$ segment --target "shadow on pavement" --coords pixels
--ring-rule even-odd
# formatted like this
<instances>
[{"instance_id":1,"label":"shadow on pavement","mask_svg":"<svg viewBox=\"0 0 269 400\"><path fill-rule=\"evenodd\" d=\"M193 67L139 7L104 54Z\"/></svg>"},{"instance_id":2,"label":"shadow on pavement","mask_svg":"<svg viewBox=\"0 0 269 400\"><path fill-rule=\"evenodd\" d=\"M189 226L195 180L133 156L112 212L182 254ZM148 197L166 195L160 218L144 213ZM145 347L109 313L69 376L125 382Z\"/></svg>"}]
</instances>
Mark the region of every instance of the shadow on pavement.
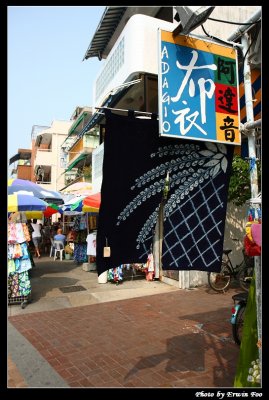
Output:
<instances>
[{"instance_id":1,"label":"shadow on pavement","mask_svg":"<svg viewBox=\"0 0 269 400\"><path fill-rule=\"evenodd\" d=\"M218 387L225 386L230 380L235 368L233 363L229 363L229 352L227 353L226 344L215 339L201 332L184 335L175 336L167 340L167 348L165 352L151 355L151 356L141 358L128 373L124 377L125 382L132 378L142 370L150 370L159 364L165 362L166 364L164 368L165 372L182 372L182 379L186 378L185 373L189 371L196 372L197 383L200 379L198 377L199 373L201 373L201 378L207 372L206 359L208 360L208 352L214 353L215 365L213 367L213 378L214 386Z\"/></svg>"},{"instance_id":2,"label":"shadow on pavement","mask_svg":"<svg viewBox=\"0 0 269 400\"><path fill-rule=\"evenodd\" d=\"M30 277L32 290L31 293L31 302L34 303L38 301L41 298L46 296L46 294L54 289L58 289L62 287L74 285L80 280L73 276L67 276L74 271L79 267L75 262L69 261L64 261L49 259L51 258L45 260L39 261L35 263L35 267L31 269Z\"/></svg>"}]
</instances>

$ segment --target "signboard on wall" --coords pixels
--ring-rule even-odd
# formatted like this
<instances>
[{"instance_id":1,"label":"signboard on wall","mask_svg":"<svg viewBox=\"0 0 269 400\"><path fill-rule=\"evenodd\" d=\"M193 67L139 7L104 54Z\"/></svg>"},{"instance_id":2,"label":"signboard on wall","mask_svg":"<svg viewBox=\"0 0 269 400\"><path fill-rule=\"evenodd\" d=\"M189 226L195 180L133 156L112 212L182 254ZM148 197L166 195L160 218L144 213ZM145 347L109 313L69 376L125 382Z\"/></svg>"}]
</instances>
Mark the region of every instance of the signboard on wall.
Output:
<instances>
[{"instance_id":1,"label":"signboard on wall","mask_svg":"<svg viewBox=\"0 0 269 400\"><path fill-rule=\"evenodd\" d=\"M161 136L216 142L237 145L241 145L239 109L238 71L237 64L237 50L232 47L222 45L188 36L181 35L173 37L173 33L159 29L159 68L158 77L159 119L159 132Z\"/></svg>"}]
</instances>

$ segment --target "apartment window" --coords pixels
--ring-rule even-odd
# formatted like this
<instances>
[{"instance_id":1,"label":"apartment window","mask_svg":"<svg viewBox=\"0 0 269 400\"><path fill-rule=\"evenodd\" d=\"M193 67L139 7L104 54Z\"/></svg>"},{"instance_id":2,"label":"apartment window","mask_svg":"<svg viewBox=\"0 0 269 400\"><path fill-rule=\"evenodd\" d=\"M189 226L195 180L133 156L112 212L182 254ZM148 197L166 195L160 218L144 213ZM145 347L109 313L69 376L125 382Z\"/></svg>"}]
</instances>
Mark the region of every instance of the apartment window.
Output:
<instances>
[{"instance_id":1,"label":"apartment window","mask_svg":"<svg viewBox=\"0 0 269 400\"><path fill-rule=\"evenodd\" d=\"M124 36L112 54L111 58L109 60L100 75L96 82L96 100L102 95L111 80L112 80L119 70L124 63Z\"/></svg>"}]
</instances>

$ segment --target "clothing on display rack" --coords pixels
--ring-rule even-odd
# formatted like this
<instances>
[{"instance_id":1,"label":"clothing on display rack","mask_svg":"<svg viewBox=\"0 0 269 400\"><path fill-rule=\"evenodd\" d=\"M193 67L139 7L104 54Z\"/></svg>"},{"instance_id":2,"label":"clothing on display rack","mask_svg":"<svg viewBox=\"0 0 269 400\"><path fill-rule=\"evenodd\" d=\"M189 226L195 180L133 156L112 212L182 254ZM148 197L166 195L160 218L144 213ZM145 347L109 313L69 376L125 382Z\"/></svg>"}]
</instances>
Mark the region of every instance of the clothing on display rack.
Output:
<instances>
[{"instance_id":1,"label":"clothing on display rack","mask_svg":"<svg viewBox=\"0 0 269 400\"><path fill-rule=\"evenodd\" d=\"M96 232L91 232L93 233L89 233L86 239L87 243L87 255L96 256Z\"/></svg>"},{"instance_id":2,"label":"clothing on display rack","mask_svg":"<svg viewBox=\"0 0 269 400\"><path fill-rule=\"evenodd\" d=\"M85 229L86 225L86 216L84 215L77 215L75 218L74 222L74 226L73 228L75 232L76 230L76 236L74 240L74 257L73 255L74 260L78 263L83 263L88 261L87 252L87 244L86 240L87 236L87 230Z\"/></svg>"},{"instance_id":3,"label":"clothing on display rack","mask_svg":"<svg viewBox=\"0 0 269 400\"><path fill-rule=\"evenodd\" d=\"M33 261L29 251L27 242L31 241L27 223L19 223L9 222L8 225L8 304L16 304L21 303L22 309L29 300L31 293L31 284L29 275L29 271L33 265Z\"/></svg>"},{"instance_id":4,"label":"clothing on display rack","mask_svg":"<svg viewBox=\"0 0 269 400\"><path fill-rule=\"evenodd\" d=\"M97 216L91 215L89 215L88 220L88 226L89 230L95 230L97 227Z\"/></svg>"},{"instance_id":5,"label":"clothing on display rack","mask_svg":"<svg viewBox=\"0 0 269 400\"><path fill-rule=\"evenodd\" d=\"M117 267L109 269L108 272L108 281L119 283L120 282L123 280L123 267L122 265Z\"/></svg>"},{"instance_id":6,"label":"clothing on display rack","mask_svg":"<svg viewBox=\"0 0 269 400\"><path fill-rule=\"evenodd\" d=\"M259 205L251 205L248 211L248 220L246 224L245 231L246 233L244 237L244 246L246 254L251 257L254 256L261 256L261 209Z\"/></svg>"}]
</instances>

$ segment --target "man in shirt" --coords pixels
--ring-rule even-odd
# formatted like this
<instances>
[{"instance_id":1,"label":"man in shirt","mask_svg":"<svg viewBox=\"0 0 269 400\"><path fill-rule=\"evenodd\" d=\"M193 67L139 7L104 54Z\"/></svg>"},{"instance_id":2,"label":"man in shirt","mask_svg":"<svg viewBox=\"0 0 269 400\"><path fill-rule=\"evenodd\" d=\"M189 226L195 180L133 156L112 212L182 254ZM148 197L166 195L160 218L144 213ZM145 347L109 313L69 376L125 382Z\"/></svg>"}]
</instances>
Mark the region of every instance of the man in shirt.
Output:
<instances>
[{"instance_id":1,"label":"man in shirt","mask_svg":"<svg viewBox=\"0 0 269 400\"><path fill-rule=\"evenodd\" d=\"M62 241L63 245L64 246L65 246L66 238L66 236L62 234L62 229L60 228L57 230L57 234L54 236L54 240L61 241Z\"/></svg>"}]
</instances>

